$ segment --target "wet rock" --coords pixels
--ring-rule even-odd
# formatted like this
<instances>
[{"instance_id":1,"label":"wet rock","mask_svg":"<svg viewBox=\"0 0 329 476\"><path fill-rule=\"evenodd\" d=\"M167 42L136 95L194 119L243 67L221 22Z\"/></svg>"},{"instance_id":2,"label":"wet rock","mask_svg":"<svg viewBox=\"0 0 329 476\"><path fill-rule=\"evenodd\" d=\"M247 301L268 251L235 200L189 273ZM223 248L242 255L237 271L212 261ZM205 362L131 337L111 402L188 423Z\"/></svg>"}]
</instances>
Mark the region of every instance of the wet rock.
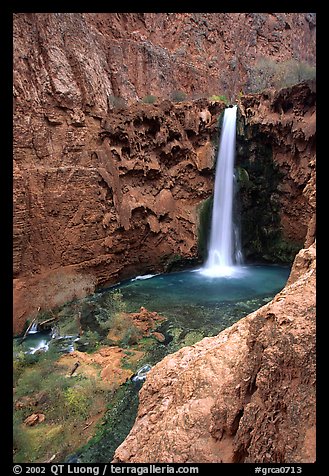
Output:
<instances>
[{"instance_id":1,"label":"wet rock","mask_svg":"<svg viewBox=\"0 0 329 476\"><path fill-rule=\"evenodd\" d=\"M262 93L243 96L239 101L239 123L237 139L238 149L237 159L240 193L242 228L242 242L246 258L254 260L261 259L274 262L292 262L296 254L303 246L309 247L315 239L315 182L316 178L315 161L315 149L316 131L315 127L316 105L316 93L314 81L308 81L279 91L267 90ZM247 172L248 180L241 174L242 168Z\"/></svg>"},{"instance_id":2,"label":"wet rock","mask_svg":"<svg viewBox=\"0 0 329 476\"><path fill-rule=\"evenodd\" d=\"M151 365L147 364L145 364L131 377L132 381L137 382L141 382L145 381L146 377L148 373L151 369L152 368Z\"/></svg>"},{"instance_id":3,"label":"wet rock","mask_svg":"<svg viewBox=\"0 0 329 476\"><path fill-rule=\"evenodd\" d=\"M24 420L24 424L27 426L33 426L37 424L42 423L45 419L45 415L41 413L33 413Z\"/></svg>"}]
</instances>

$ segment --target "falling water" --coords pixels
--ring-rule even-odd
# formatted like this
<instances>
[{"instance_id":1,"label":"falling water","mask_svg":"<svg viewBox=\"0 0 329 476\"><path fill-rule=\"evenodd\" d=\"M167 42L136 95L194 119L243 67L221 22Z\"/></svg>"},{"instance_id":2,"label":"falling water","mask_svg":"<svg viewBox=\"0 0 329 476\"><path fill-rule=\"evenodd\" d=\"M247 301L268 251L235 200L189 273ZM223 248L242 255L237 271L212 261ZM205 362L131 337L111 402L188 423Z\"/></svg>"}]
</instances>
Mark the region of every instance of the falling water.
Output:
<instances>
[{"instance_id":1,"label":"falling water","mask_svg":"<svg viewBox=\"0 0 329 476\"><path fill-rule=\"evenodd\" d=\"M233 106L225 110L224 115L216 171L212 217L211 230L207 261L201 271L204 274L210 276L221 276L234 273L235 269L234 264L238 263L241 259L241 251L239 248L239 242L236 231L233 225L233 205L234 183L234 169L235 147L237 106Z\"/></svg>"},{"instance_id":2,"label":"falling water","mask_svg":"<svg viewBox=\"0 0 329 476\"><path fill-rule=\"evenodd\" d=\"M38 332L38 324L35 322L34 322L29 330L28 334L34 334Z\"/></svg>"}]
</instances>

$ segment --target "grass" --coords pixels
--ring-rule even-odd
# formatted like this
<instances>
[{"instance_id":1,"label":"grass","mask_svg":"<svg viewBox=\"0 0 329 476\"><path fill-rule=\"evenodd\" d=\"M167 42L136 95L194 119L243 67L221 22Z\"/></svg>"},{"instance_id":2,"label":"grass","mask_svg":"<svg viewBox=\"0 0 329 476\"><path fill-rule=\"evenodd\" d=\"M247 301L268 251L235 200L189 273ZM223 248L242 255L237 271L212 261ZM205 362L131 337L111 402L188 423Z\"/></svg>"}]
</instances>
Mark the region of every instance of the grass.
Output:
<instances>
[{"instance_id":1,"label":"grass","mask_svg":"<svg viewBox=\"0 0 329 476\"><path fill-rule=\"evenodd\" d=\"M99 365L81 363L80 370L70 377L71 363L59 358L62 354L54 348L45 353L32 355L24 353L19 344L19 340L14 340L14 413L13 417L14 449L13 459L15 463L44 463L53 457L52 462L64 462L68 456L79 450L91 437L97 448L96 454L106 454L108 444L111 453L128 432L135 416L137 401L136 390L129 385L129 381L120 387L102 379ZM76 318L78 314L84 331L79 343L88 342L87 351L90 353L101 345L111 345L108 335L114 336L113 345L119 345L125 349L125 356L121 360L120 367L124 370L136 371L145 357L144 347L154 347L154 340L150 337L142 337L142 332L136 327L126 311L126 304L120 291L114 291L101 297L97 305L86 298L62 306L56 310L61 334L70 328L72 335L77 322ZM27 426L23 421L35 412L45 415L44 420L32 426ZM127 393L133 395L134 405L124 399ZM103 438L105 427L110 436L105 435L105 441L97 443L99 437ZM107 413L107 405L112 402L110 413ZM124 412L129 412L128 420ZM102 420L104 414L109 416Z\"/></svg>"},{"instance_id":2,"label":"grass","mask_svg":"<svg viewBox=\"0 0 329 476\"><path fill-rule=\"evenodd\" d=\"M75 448L79 447L85 440L85 435L82 435L82 429L91 418L97 418L106 407L107 393L103 390L99 381L79 375L73 378L68 377L64 369L55 364L59 354L44 353L38 360L31 362L25 362L21 360L18 368L14 369L14 416L13 421L14 443L14 459L15 463L28 462L46 462L55 452L63 458ZM45 415L45 421L31 427L24 425L24 420L33 413L41 413Z\"/></svg>"}]
</instances>

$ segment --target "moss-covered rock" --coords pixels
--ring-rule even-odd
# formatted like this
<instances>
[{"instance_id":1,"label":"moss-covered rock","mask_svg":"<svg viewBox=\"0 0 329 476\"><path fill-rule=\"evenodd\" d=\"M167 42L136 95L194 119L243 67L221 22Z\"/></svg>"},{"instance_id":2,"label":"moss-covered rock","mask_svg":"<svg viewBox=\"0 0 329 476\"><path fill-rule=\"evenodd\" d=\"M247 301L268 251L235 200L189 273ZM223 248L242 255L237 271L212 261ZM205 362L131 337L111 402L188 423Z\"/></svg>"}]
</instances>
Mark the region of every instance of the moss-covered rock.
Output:
<instances>
[{"instance_id":1,"label":"moss-covered rock","mask_svg":"<svg viewBox=\"0 0 329 476\"><path fill-rule=\"evenodd\" d=\"M207 249L209 236L211 227L211 223L213 203L213 195L201 203L198 208L198 254L200 259L204 260L207 255Z\"/></svg>"},{"instance_id":2,"label":"moss-covered rock","mask_svg":"<svg viewBox=\"0 0 329 476\"><path fill-rule=\"evenodd\" d=\"M163 268L164 272L166 273L184 270L184 269L194 267L198 262L199 261L197 257L186 258L178 254L173 254L171 255L167 255L163 256L162 260Z\"/></svg>"},{"instance_id":3,"label":"moss-covered rock","mask_svg":"<svg viewBox=\"0 0 329 476\"><path fill-rule=\"evenodd\" d=\"M182 346L190 346L203 339L204 336L203 335L201 332L197 331L193 330L195 331L191 331L186 334L182 343Z\"/></svg>"},{"instance_id":4,"label":"moss-covered rock","mask_svg":"<svg viewBox=\"0 0 329 476\"><path fill-rule=\"evenodd\" d=\"M295 243L285 239L282 233L279 213L280 209L278 187L282 179L282 173L273 161L272 144L261 134L255 129L252 136L248 133L243 134L243 128L240 123L238 127L237 142L236 176L238 187L238 199L241 217L241 238L244 257L248 261L258 261L291 263L295 255L302 245L301 243Z\"/></svg>"}]
</instances>

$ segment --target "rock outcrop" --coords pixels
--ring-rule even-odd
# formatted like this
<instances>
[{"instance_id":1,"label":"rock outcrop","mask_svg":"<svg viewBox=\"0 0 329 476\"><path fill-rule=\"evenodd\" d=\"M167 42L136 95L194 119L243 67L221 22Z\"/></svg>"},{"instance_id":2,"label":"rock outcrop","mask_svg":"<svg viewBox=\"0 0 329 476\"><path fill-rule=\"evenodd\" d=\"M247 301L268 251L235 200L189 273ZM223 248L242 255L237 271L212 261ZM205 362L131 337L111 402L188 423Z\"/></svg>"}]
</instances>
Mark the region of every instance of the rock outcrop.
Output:
<instances>
[{"instance_id":1,"label":"rock outcrop","mask_svg":"<svg viewBox=\"0 0 329 476\"><path fill-rule=\"evenodd\" d=\"M117 463L156 462L196 463L211 462L237 463L246 462L273 463L315 462L315 250L315 242L308 249L304 249L297 255L288 284L272 301L214 337L206 338L192 346L183 348L174 354L167 356L150 371L140 392L140 404L135 424L127 438L117 449L113 461Z\"/></svg>"},{"instance_id":2,"label":"rock outcrop","mask_svg":"<svg viewBox=\"0 0 329 476\"><path fill-rule=\"evenodd\" d=\"M237 164L242 176L240 180L240 193L243 247L246 255L251 254L254 259L273 254L279 261L291 245L291 252L304 246L308 247L315 240L316 176L316 92L314 80L276 91L268 89L259 94L243 96L239 102L238 142Z\"/></svg>"},{"instance_id":3,"label":"rock outcrop","mask_svg":"<svg viewBox=\"0 0 329 476\"><path fill-rule=\"evenodd\" d=\"M14 245L15 309L14 332L20 332L27 317L39 308L45 309L92 291L97 283L114 282L133 275L162 270L174 254L189 258L197 254L197 205L211 194L212 186L212 170L214 158L214 147L210 146L217 136L217 117L225 105L219 102L212 104L205 100L198 100L192 103L173 104L165 101L158 106L137 104L129 109L113 112L110 117L97 118L86 115L81 123L71 120L73 112L57 109L25 112L25 124L21 123L22 111L16 111L15 123L21 130L16 132L14 176ZM206 124L202 116L206 112L213 119ZM49 117L53 117L56 111L57 122L49 122Z\"/></svg>"},{"instance_id":4,"label":"rock outcrop","mask_svg":"<svg viewBox=\"0 0 329 476\"><path fill-rule=\"evenodd\" d=\"M180 91L196 97L217 94L225 94L229 97L244 88L249 71L258 59L269 57L277 61L294 58L315 64L316 15L306 13L82 13L19 13L14 16L15 88L16 98L22 98L33 107L53 104L70 109L77 108L94 113L107 112L112 98L136 100L150 94L169 99L173 92ZM54 124L58 120L55 114L48 120Z\"/></svg>"}]
</instances>

